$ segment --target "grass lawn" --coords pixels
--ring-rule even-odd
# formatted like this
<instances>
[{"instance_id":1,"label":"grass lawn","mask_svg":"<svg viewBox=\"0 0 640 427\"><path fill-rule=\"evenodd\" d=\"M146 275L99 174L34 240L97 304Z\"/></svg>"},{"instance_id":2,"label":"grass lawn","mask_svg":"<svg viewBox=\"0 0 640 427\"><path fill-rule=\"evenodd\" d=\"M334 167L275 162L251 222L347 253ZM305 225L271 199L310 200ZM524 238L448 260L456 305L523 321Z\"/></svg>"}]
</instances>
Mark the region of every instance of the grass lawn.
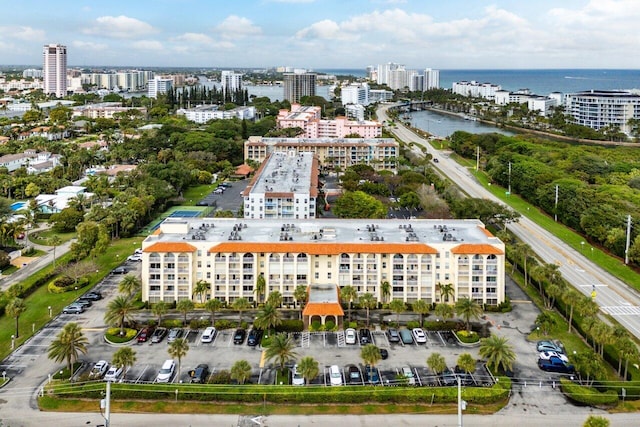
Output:
<instances>
[{"instance_id":1,"label":"grass lawn","mask_svg":"<svg viewBox=\"0 0 640 427\"><path fill-rule=\"evenodd\" d=\"M191 187L184 191L183 196L185 200L183 203L184 206L195 206L195 204L214 190L217 186L217 184L205 184L207 185L202 185Z\"/></svg>"},{"instance_id":2,"label":"grass lawn","mask_svg":"<svg viewBox=\"0 0 640 427\"><path fill-rule=\"evenodd\" d=\"M29 239L32 243L41 245L50 246L50 238L55 235L61 239L61 243L66 242L77 236L75 232L61 233L56 232L49 228L49 229L37 231L29 234Z\"/></svg>"}]
</instances>

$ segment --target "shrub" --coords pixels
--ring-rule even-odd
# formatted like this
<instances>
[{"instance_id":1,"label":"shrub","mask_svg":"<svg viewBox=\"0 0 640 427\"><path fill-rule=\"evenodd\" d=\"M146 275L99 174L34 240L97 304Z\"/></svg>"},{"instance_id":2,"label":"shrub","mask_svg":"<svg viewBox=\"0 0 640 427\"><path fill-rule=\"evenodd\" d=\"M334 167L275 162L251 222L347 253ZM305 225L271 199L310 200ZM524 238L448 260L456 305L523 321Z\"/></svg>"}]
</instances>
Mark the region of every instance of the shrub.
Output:
<instances>
[{"instance_id":1,"label":"shrub","mask_svg":"<svg viewBox=\"0 0 640 427\"><path fill-rule=\"evenodd\" d=\"M218 319L220 320L216 320L215 325L216 329L222 330L227 329L231 329L235 327L235 322L227 319Z\"/></svg>"},{"instance_id":2,"label":"shrub","mask_svg":"<svg viewBox=\"0 0 640 427\"><path fill-rule=\"evenodd\" d=\"M328 331L333 331L335 328L336 327L334 322L332 321L326 321L325 326L325 330Z\"/></svg>"},{"instance_id":3,"label":"shrub","mask_svg":"<svg viewBox=\"0 0 640 427\"><path fill-rule=\"evenodd\" d=\"M423 327L424 329L432 331L455 330L463 329L464 325L460 322L452 320L448 320L446 321L425 321Z\"/></svg>"},{"instance_id":4,"label":"shrub","mask_svg":"<svg viewBox=\"0 0 640 427\"><path fill-rule=\"evenodd\" d=\"M278 332L302 332L304 328L303 320L293 319L287 319L281 321L283 322L274 329Z\"/></svg>"},{"instance_id":5,"label":"shrub","mask_svg":"<svg viewBox=\"0 0 640 427\"><path fill-rule=\"evenodd\" d=\"M210 325L210 319L192 319L189 324L190 329L194 330L198 330L199 329L204 328Z\"/></svg>"},{"instance_id":6,"label":"shrub","mask_svg":"<svg viewBox=\"0 0 640 427\"><path fill-rule=\"evenodd\" d=\"M181 328L183 325L182 319L163 319L162 322L162 326L166 328Z\"/></svg>"},{"instance_id":7,"label":"shrub","mask_svg":"<svg viewBox=\"0 0 640 427\"><path fill-rule=\"evenodd\" d=\"M120 328L114 327L115 328L110 328L106 331L105 336L106 340L112 343L125 343L130 341L136 337L138 332L136 329L129 328L125 328L125 336L120 336Z\"/></svg>"},{"instance_id":8,"label":"shrub","mask_svg":"<svg viewBox=\"0 0 640 427\"><path fill-rule=\"evenodd\" d=\"M419 321L408 321L406 325L408 329L420 328L420 324Z\"/></svg>"},{"instance_id":9,"label":"shrub","mask_svg":"<svg viewBox=\"0 0 640 427\"><path fill-rule=\"evenodd\" d=\"M221 370L221 371L216 372L211 375L208 381L209 384L231 384L232 382L231 375L229 371L225 370Z\"/></svg>"},{"instance_id":10,"label":"shrub","mask_svg":"<svg viewBox=\"0 0 640 427\"><path fill-rule=\"evenodd\" d=\"M314 331L318 331L321 329L322 325L320 321L316 320L314 320L311 325L311 330Z\"/></svg>"},{"instance_id":11,"label":"shrub","mask_svg":"<svg viewBox=\"0 0 640 427\"><path fill-rule=\"evenodd\" d=\"M465 343L469 344L479 342L480 338L477 332L471 331L469 332L465 330L461 330L456 332L456 334L459 340L463 343Z\"/></svg>"},{"instance_id":12,"label":"shrub","mask_svg":"<svg viewBox=\"0 0 640 427\"><path fill-rule=\"evenodd\" d=\"M561 388L563 392L567 397L575 402L586 405L601 407L603 406L608 407L616 406L618 403L618 394L613 390L608 390L602 393L591 387L582 386L567 379L561 377L560 382Z\"/></svg>"}]
</instances>

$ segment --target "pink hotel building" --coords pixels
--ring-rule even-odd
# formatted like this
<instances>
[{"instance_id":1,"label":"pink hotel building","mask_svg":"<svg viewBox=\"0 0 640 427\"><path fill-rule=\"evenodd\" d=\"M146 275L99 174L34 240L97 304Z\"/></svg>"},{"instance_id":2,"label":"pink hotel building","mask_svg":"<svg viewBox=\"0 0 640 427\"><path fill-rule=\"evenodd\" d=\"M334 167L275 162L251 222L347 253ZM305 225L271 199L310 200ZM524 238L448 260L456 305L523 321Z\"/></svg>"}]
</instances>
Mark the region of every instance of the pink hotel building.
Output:
<instances>
[{"instance_id":1,"label":"pink hotel building","mask_svg":"<svg viewBox=\"0 0 640 427\"><path fill-rule=\"evenodd\" d=\"M280 110L277 119L277 124L278 128L285 128L298 127L302 129L304 133L299 137L310 138L344 138L348 135L357 134L364 138L377 138L382 136L382 125L376 121L355 121L349 120L345 117L338 117L332 120L325 119L321 119L321 107L317 106L302 106L298 104L291 104L291 111L287 110Z\"/></svg>"}]
</instances>

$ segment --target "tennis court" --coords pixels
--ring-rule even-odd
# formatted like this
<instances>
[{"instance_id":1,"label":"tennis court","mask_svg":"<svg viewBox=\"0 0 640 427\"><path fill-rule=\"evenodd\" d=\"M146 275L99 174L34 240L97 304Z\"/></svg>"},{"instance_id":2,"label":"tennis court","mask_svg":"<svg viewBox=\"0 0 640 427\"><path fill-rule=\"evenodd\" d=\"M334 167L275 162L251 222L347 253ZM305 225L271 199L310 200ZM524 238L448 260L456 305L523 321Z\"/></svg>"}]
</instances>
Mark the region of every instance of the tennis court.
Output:
<instances>
[{"instance_id":1,"label":"tennis court","mask_svg":"<svg viewBox=\"0 0 640 427\"><path fill-rule=\"evenodd\" d=\"M203 212L200 210L196 210L198 211L192 210L178 210L171 212L168 217L197 217Z\"/></svg>"},{"instance_id":2,"label":"tennis court","mask_svg":"<svg viewBox=\"0 0 640 427\"><path fill-rule=\"evenodd\" d=\"M201 216L205 214L209 210L212 208L202 207L198 207L196 208L186 209L182 209L178 208L168 213L163 214L160 218L154 221L141 231L144 236L151 233L158 229L163 220L169 217L176 218L193 218Z\"/></svg>"}]
</instances>

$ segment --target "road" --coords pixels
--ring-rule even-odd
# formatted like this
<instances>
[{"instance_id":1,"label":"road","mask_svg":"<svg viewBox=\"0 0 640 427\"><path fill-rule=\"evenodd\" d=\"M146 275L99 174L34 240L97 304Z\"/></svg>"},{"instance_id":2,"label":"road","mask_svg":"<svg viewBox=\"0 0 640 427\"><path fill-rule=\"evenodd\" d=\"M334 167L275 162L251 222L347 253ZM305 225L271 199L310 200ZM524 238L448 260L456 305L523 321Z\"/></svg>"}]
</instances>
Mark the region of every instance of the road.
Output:
<instances>
[{"instance_id":1,"label":"road","mask_svg":"<svg viewBox=\"0 0 640 427\"><path fill-rule=\"evenodd\" d=\"M595 299L601 310L610 315L636 337L640 339L640 294L625 283L605 271L579 252L572 248L528 218L525 213L521 212L522 216L518 223L509 224L508 228L521 240L530 246L540 259L547 263L557 264L564 279L584 295L590 296L594 288L597 295ZM396 123L397 128L387 128L405 142L413 142L425 146L428 152L439 160L434 166L456 183L471 197L488 199L504 205L504 203L478 183L469 170L448 157L442 152L434 148L424 139L400 123ZM389 120L386 111L393 105L385 105L377 110L379 121Z\"/></svg>"}]
</instances>

